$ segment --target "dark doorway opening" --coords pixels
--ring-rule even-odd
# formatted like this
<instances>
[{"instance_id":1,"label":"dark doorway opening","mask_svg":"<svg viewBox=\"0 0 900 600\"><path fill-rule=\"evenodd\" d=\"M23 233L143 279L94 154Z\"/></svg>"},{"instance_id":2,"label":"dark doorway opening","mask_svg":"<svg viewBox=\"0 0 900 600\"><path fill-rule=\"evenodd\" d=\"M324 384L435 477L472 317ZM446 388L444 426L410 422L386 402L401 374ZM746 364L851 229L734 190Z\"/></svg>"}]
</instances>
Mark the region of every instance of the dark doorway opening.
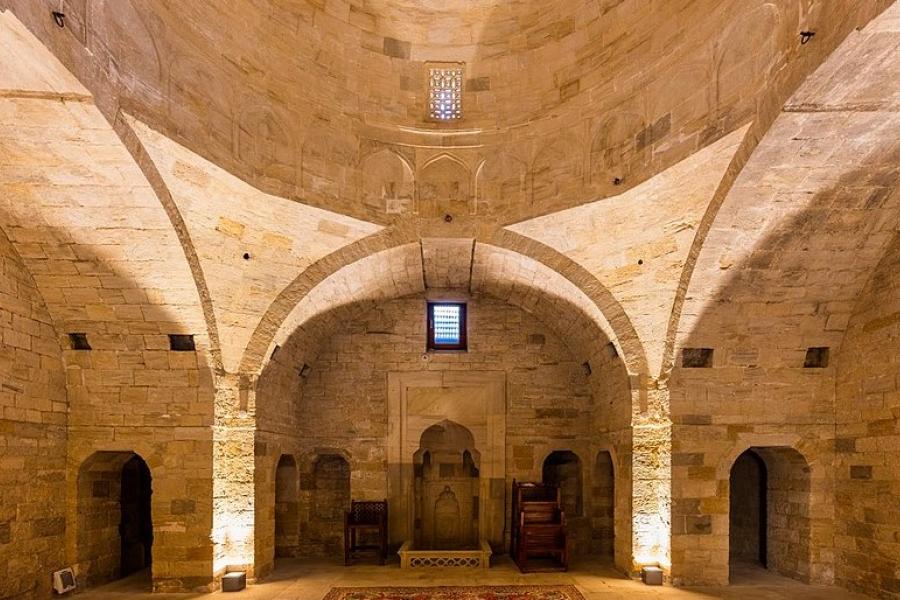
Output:
<instances>
[{"instance_id":1,"label":"dark doorway opening","mask_svg":"<svg viewBox=\"0 0 900 600\"><path fill-rule=\"evenodd\" d=\"M560 488L562 504L568 518L583 516L583 497L582 490L583 482L581 460L574 452L568 450L551 452L545 460L542 467L542 483L556 485Z\"/></svg>"},{"instance_id":2,"label":"dark doorway opening","mask_svg":"<svg viewBox=\"0 0 900 600\"><path fill-rule=\"evenodd\" d=\"M752 447L740 455L733 465L730 474L729 561L731 582L759 582L777 575L788 577L804 582L810 580L812 522L810 512L811 469L805 458L792 447Z\"/></svg>"},{"instance_id":3,"label":"dark doorway opening","mask_svg":"<svg viewBox=\"0 0 900 600\"><path fill-rule=\"evenodd\" d=\"M150 471L145 462L135 454L122 466L120 500L120 519L119 530L121 546L120 559L120 575L123 577L150 567L152 563L152 552L153 536L151 506L151 498L152 492Z\"/></svg>"},{"instance_id":4,"label":"dark doorway opening","mask_svg":"<svg viewBox=\"0 0 900 600\"><path fill-rule=\"evenodd\" d=\"M729 556L732 569L737 563L767 567L768 526L767 521L768 510L767 503L768 477L766 465L762 458L751 449L741 454L732 467L730 478L730 523Z\"/></svg>"},{"instance_id":5,"label":"dark doorway opening","mask_svg":"<svg viewBox=\"0 0 900 600\"><path fill-rule=\"evenodd\" d=\"M76 540L76 566L81 580L79 584L85 588L94 587L142 571L146 576L135 575L135 582L149 585L153 538L151 507L152 501L152 476L147 464L139 455L130 451L99 451L88 457L80 466L77 483L77 518L74 524Z\"/></svg>"}]
</instances>

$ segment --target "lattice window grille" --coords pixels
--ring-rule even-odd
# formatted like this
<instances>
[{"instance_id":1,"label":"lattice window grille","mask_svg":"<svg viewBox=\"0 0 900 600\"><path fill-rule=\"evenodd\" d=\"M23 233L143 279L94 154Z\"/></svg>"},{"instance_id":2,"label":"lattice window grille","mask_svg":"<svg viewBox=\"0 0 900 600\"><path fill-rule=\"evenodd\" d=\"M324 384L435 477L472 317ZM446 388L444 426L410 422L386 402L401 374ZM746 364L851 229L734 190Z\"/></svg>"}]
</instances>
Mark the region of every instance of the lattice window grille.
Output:
<instances>
[{"instance_id":1,"label":"lattice window grille","mask_svg":"<svg viewBox=\"0 0 900 600\"><path fill-rule=\"evenodd\" d=\"M461 341L461 307L457 305L451 305L445 306L437 305L433 307L434 327L434 341L438 344L459 344Z\"/></svg>"},{"instance_id":2,"label":"lattice window grille","mask_svg":"<svg viewBox=\"0 0 900 600\"><path fill-rule=\"evenodd\" d=\"M462 66L443 66L439 67L430 67L429 72L429 115L431 119L438 121L448 121L459 120L462 115L462 102L463 70Z\"/></svg>"}]
</instances>

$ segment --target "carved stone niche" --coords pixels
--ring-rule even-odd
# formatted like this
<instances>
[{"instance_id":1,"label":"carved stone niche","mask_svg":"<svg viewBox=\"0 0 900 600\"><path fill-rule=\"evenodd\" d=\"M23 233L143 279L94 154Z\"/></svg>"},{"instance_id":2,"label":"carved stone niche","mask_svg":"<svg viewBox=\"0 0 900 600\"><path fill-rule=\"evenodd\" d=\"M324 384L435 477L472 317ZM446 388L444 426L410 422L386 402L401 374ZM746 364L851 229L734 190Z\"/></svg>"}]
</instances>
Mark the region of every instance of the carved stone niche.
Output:
<instances>
[{"instance_id":1,"label":"carved stone niche","mask_svg":"<svg viewBox=\"0 0 900 600\"><path fill-rule=\"evenodd\" d=\"M468 429L451 421L445 420L428 428L422 435L419 450L414 456L415 538L415 548L422 549L457 550L478 548L479 536L479 518L478 452L474 448L474 438Z\"/></svg>"},{"instance_id":2,"label":"carved stone niche","mask_svg":"<svg viewBox=\"0 0 900 600\"><path fill-rule=\"evenodd\" d=\"M455 217L475 214L474 198L471 192L471 176L467 166L460 160L452 156L443 154L426 163L419 173L417 179L417 213L423 217L438 217L448 214Z\"/></svg>"},{"instance_id":3,"label":"carved stone niche","mask_svg":"<svg viewBox=\"0 0 900 600\"><path fill-rule=\"evenodd\" d=\"M478 548L479 540L485 540L495 549L504 548L506 448L506 373L490 372L460 372L390 373L388 377L388 418L389 428L387 444L389 519L389 542L394 549L406 541L420 548L451 549Z\"/></svg>"}]
</instances>

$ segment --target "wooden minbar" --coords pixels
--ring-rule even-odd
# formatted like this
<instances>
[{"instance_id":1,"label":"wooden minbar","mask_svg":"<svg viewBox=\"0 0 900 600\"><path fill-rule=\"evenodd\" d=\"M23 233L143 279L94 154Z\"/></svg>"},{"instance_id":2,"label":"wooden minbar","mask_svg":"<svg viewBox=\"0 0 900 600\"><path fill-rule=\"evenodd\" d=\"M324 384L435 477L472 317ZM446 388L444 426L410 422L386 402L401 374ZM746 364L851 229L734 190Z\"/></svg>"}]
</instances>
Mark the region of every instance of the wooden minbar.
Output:
<instances>
[{"instance_id":1,"label":"wooden minbar","mask_svg":"<svg viewBox=\"0 0 900 600\"><path fill-rule=\"evenodd\" d=\"M565 513L561 505L559 486L532 482L518 482L514 480L512 494L511 555L522 572L551 571L566 571L568 564L568 549Z\"/></svg>"}]
</instances>

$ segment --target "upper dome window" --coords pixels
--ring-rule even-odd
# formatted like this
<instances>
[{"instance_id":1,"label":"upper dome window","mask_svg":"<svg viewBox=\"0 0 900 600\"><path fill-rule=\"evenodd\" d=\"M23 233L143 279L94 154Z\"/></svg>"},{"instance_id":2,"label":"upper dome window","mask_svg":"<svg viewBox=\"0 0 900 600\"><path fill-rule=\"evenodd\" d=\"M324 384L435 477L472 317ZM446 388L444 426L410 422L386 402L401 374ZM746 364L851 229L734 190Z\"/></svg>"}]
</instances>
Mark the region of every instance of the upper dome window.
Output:
<instances>
[{"instance_id":1,"label":"upper dome window","mask_svg":"<svg viewBox=\"0 0 900 600\"><path fill-rule=\"evenodd\" d=\"M429 88L428 113L430 120L445 122L459 120L462 114L463 65L458 63L432 64L428 66Z\"/></svg>"}]
</instances>

